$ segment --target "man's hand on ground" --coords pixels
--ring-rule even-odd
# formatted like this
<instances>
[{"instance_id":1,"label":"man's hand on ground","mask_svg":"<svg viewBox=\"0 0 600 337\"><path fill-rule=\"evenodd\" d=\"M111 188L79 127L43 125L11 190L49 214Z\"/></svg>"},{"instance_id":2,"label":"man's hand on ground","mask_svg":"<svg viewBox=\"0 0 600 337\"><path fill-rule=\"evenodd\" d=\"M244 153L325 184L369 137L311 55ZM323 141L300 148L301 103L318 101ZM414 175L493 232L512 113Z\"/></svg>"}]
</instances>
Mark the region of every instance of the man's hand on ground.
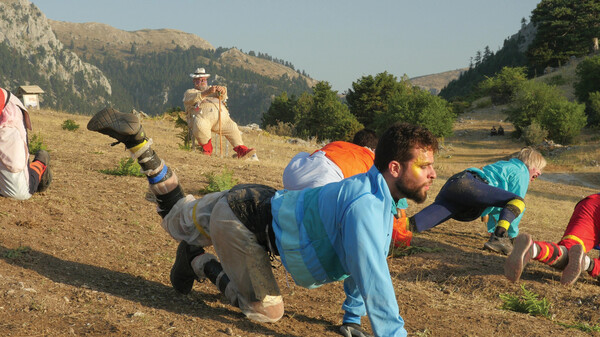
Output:
<instances>
[{"instance_id":1,"label":"man's hand on ground","mask_svg":"<svg viewBox=\"0 0 600 337\"><path fill-rule=\"evenodd\" d=\"M363 330L359 324L351 323L344 323L340 328L340 332L342 336L347 337L373 337L373 336L369 334L364 330Z\"/></svg>"}]
</instances>

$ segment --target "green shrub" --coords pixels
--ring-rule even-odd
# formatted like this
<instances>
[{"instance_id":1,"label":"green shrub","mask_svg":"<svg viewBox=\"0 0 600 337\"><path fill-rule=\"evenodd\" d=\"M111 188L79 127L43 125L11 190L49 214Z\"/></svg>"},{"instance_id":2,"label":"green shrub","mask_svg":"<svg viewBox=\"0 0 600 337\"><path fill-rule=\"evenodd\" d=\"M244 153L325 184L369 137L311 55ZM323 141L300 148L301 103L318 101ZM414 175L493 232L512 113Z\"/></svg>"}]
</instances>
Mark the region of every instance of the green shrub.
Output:
<instances>
[{"instance_id":1,"label":"green shrub","mask_svg":"<svg viewBox=\"0 0 600 337\"><path fill-rule=\"evenodd\" d=\"M119 176L126 176L145 177L145 174L141 173L141 168L139 164L134 159L130 158L122 158L118 165L115 169L104 169L99 171L105 174Z\"/></svg>"},{"instance_id":2,"label":"green shrub","mask_svg":"<svg viewBox=\"0 0 600 337\"><path fill-rule=\"evenodd\" d=\"M548 131L548 136L549 138L562 144L571 144L580 133L587 123L587 117L585 113L585 105L572 102L565 100L553 103L547 110L542 112L541 121L542 126Z\"/></svg>"},{"instance_id":3,"label":"green shrub","mask_svg":"<svg viewBox=\"0 0 600 337\"><path fill-rule=\"evenodd\" d=\"M515 95L511 108L507 111L508 119L515 127L518 137L522 136L525 128L535 122L539 123L542 128L548 131L549 136L552 140L563 143L568 143L573 142L576 136L580 133L586 122L585 106L577 103L569 102L556 87L541 82L529 81L522 85Z\"/></svg>"},{"instance_id":4,"label":"green shrub","mask_svg":"<svg viewBox=\"0 0 600 337\"><path fill-rule=\"evenodd\" d=\"M586 58L577 65L576 70L577 81L574 83L575 94L580 102L587 102L589 94L593 92L600 91L600 81L597 80L600 78L600 55L595 57Z\"/></svg>"},{"instance_id":5,"label":"green shrub","mask_svg":"<svg viewBox=\"0 0 600 337\"><path fill-rule=\"evenodd\" d=\"M563 85L567 83L567 81L563 76L559 74L551 77L546 80L546 83L550 85L558 86Z\"/></svg>"},{"instance_id":6,"label":"green shrub","mask_svg":"<svg viewBox=\"0 0 600 337\"><path fill-rule=\"evenodd\" d=\"M551 303L546 298L538 299L539 295L531 291L526 289L524 285L521 285L523 295L501 294L499 296L503 302L501 309L508 310L528 314L534 316L540 316L548 318L550 317L550 311Z\"/></svg>"},{"instance_id":7,"label":"green shrub","mask_svg":"<svg viewBox=\"0 0 600 337\"><path fill-rule=\"evenodd\" d=\"M33 134L30 139L29 142L29 153L33 155L35 155L38 151L43 150L47 150L47 146L45 145L43 141L43 137L39 133L37 134Z\"/></svg>"},{"instance_id":8,"label":"green shrub","mask_svg":"<svg viewBox=\"0 0 600 337\"><path fill-rule=\"evenodd\" d=\"M452 112L455 114L459 114L463 113L469 108L471 104L467 101L455 101L451 103L452 108Z\"/></svg>"},{"instance_id":9,"label":"green shrub","mask_svg":"<svg viewBox=\"0 0 600 337\"><path fill-rule=\"evenodd\" d=\"M525 128L523 132L522 137L526 144L527 145L535 145L539 144L544 141L544 140L548 135L548 131L543 129L539 123L534 121L534 122Z\"/></svg>"},{"instance_id":10,"label":"green shrub","mask_svg":"<svg viewBox=\"0 0 600 337\"><path fill-rule=\"evenodd\" d=\"M490 96L493 103L496 104L504 104L510 102L513 96L519 89L521 85L527 81L526 71L526 67L504 67L495 77L488 78L479 84L478 88L484 93Z\"/></svg>"},{"instance_id":11,"label":"green shrub","mask_svg":"<svg viewBox=\"0 0 600 337\"><path fill-rule=\"evenodd\" d=\"M286 123L279 121L278 120L276 125L268 125L265 130L266 131L271 134L279 135L280 136L293 137L295 134L295 129L293 124L291 123Z\"/></svg>"},{"instance_id":12,"label":"green shrub","mask_svg":"<svg viewBox=\"0 0 600 337\"><path fill-rule=\"evenodd\" d=\"M79 127L79 125L74 121L70 119L68 119L64 121L61 126L63 130L74 131L78 129Z\"/></svg>"},{"instance_id":13,"label":"green shrub","mask_svg":"<svg viewBox=\"0 0 600 337\"><path fill-rule=\"evenodd\" d=\"M399 92L392 95L388 104L388 112L385 114L377 114L375 122L378 131L382 132L397 121L407 122L425 127L437 137L444 137L452 134L452 129L455 116L452 111L448 102L443 99L417 87L413 87L408 91Z\"/></svg>"},{"instance_id":14,"label":"green shrub","mask_svg":"<svg viewBox=\"0 0 600 337\"><path fill-rule=\"evenodd\" d=\"M586 110L588 118L588 125L596 126L600 125L600 91L596 91L589 94L589 99L586 105Z\"/></svg>"},{"instance_id":15,"label":"green shrub","mask_svg":"<svg viewBox=\"0 0 600 337\"><path fill-rule=\"evenodd\" d=\"M233 178L233 170L228 170L226 167L223 172L218 175L211 172L203 175L208 179L208 185L202 190L199 192L208 194L209 193L218 192L230 189L239 182Z\"/></svg>"}]
</instances>

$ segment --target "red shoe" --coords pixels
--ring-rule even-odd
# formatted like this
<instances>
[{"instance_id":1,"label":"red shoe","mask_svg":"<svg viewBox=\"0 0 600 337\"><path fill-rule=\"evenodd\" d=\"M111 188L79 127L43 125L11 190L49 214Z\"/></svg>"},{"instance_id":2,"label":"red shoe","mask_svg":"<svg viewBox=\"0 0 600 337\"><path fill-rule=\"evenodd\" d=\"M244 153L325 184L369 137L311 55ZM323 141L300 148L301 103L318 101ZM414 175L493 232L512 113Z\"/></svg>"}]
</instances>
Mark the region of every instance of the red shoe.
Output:
<instances>
[{"instance_id":1,"label":"red shoe","mask_svg":"<svg viewBox=\"0 0 600 337\"><path fill-rule=\"evenodd\" d=\"M208 143L201 145L201 147L203 151L204 154L209 156L211 155L213 151L213 147L211 142L211 138L210 140L209 138Z\"/></svg>"},{"instance_id":2,"label":"red shoe","mask_svg":"<svg viewBox=\"0 0 600 337\"><path fill-rule=\"evenodd\" d=\"M244 145L240 145L238 146L233 148L233 149L236 153L236 155L234 155L234 158L241 159L245 159L249 158L257 152L254 148L249 148Z\"/></svg>"}]
</instances>

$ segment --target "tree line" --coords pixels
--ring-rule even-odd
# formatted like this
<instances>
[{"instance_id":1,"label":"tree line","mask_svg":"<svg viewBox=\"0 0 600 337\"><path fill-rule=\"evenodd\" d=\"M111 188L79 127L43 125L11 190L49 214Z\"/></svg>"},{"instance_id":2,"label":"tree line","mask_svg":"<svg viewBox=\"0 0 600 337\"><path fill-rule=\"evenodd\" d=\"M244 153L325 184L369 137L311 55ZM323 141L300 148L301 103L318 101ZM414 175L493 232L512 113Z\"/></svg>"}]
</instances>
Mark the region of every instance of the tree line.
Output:
<instances>
[{"instance_id":1,"label":"tree line","mask_svg":"<svg viewBox=\"0 0 600 337\"><path fill-rule=\"evenodd\" d=\"M353 135L362 128L369 128L380 133L395 121L403 121L425 126L440 138L452 134L452 126L455 116L453 109L445 100L411 84L406 75L399 80L387 72L375 75L364 76L354 82L348 91L343 102L336 91L332 90L330 84L324 81L318 83L313 89L312 93L304 93L298 97L284 92L275 98L262 119L262 127L268 130L284 131L290 136L305 138L316 138L320 140L351 140Z\"/></svg>"},{"instance_id":2,"label":"tree line","mask_svg":"<svg viewBox=\"0 0 600 337\"><path fill-rule=\"evenodd\" d=\"M440 96L452 101L467 100L471 101L477 98L477 85L488 77L493 76L505 67L525 67L528 79L543 74L545 69L549 67L558 67L565 64L573 57L580 57L590 54L593 50L593 39L600 37L600 0L542 0L531 13L530 24L534 26L535 36L530 44L524 48L524 37L522 33L527 25L527 21L524 17L521 22L522 29L516 36L506 39L501 49L494 53L487 46L483 52L477 51L475 57L471 59L469 70L464 73L456 80L451 82L440 92Z\"/></svg>"}]
</instances>

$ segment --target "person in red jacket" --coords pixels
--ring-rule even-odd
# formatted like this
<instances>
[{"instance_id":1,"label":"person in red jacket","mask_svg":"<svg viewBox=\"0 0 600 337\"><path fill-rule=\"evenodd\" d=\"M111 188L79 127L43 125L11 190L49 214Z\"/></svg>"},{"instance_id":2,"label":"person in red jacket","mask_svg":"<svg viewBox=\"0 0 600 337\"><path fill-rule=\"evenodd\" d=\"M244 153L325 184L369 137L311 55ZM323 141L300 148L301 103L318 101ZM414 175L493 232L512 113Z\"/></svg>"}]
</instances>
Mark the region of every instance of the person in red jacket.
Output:
<instances>
[{"instance_id":1,"label":"person in red jacket","mask_svg":"<svg viewBox=\"0 0 600 337\"><path fill-rule=\"evenodd\" d=\"M558 243L533 240L530 234L520 234L515 240L514 249L505 262L505 277L514 282L518 281L524 269L529 261L536 260L562 271L561 283L567 285L573 284L584 270L592 277L597 278L600 273L600 260L586 255L592 248L598 249L600 242L600 194L593 194L578 202L576 206L562 238Z\"/></svg>"}]
</instances>

